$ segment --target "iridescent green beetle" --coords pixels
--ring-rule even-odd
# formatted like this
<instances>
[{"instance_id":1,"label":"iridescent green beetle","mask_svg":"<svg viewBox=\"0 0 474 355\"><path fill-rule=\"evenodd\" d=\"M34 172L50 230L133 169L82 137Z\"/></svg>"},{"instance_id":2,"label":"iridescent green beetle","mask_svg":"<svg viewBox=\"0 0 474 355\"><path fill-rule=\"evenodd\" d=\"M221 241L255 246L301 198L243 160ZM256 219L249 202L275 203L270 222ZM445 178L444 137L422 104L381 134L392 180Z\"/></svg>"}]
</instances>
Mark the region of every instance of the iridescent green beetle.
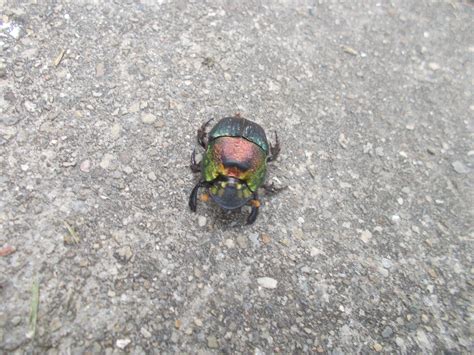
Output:
<instances>
[{"instance_id":1,"label":"iridescent green beetle","mask_svg":"<svg viewBox=\"0 0 474 355\"><path fill-rule=\"evenodd\" d=\"M274 147L268 143L265 132L261 126L236 114L234 117L226 117L220 120L207 135L206 129L211 120L202 125L197 134L198 143L206 150L201 163L196 163L194 150L191 159L191 168L193 172L201 172L201 178L192 191L189 200L189 205L192 211L196 211L198 190L202 187L207 189L209 194L203 195L205 201L209 195L220 207L229 210L235 209L250 203L252 210L247 219L247 224L251 224L256 220L260 204L257 193L258 187L263 187L268 191L274 192L278 190L271 185L264 184L268 161L275 160L279 153L280 147L277 135L275 131L276 141Z\"/></svg>"}]
</instances>

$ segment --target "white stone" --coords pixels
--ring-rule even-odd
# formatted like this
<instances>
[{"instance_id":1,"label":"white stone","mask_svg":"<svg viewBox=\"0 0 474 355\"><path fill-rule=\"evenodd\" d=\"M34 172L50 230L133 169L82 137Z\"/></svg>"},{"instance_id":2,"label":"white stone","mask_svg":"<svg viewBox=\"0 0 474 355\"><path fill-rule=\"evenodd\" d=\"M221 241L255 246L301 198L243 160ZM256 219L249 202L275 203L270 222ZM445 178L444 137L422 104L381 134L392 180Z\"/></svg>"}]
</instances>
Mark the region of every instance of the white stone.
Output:
<instances>
[{"instance_id":1,"label":"white stone","mask_svg":"<svg viewBox=\"0 0 474 355\"><path fill-rule=\"evenodd\" d=\"M224 243L226 246L226 247L230 249L235 247L235 244L233 240L231 239L226 239Z\"/></svg>"},{"instance_id":2,"label":"white stone","mask_svg":"<svg viewBox=\"0 0 474 355\"><path fill-rule=\"evenodd\" d=\"M131 340L129 339L117 339L116 344L117 347L121 349L125 349L131 342Z\"/></svg>"},{"instance_id":3,"label":"white stone","mask_svg":"<svg viewBox=\"0 0 474 355\"><path fill-rule=\"evenodd\" d=\"M146 113L142 115L142 122L146 124L151 124L156 121L156 116L150 113Z\"/></svg>"},{"instance_id":4,"label":"white stone","mask_svg":"<svg viewBox=\"0 0 474 355\"><path fill-rule=\"evenodd\" d=\"M205 216L199 216L198 219L198 224L200 227L204 227L205 226L207 221Z\"/></svg>"},{"instance_id":5,"label":"white stone","mask_svg":"<svg viewBox=\"0 0 474 355\"><path fill-rule=\"evenodd\" d=\"M361 232L360 238L364 243L368 243L372 237L372 233L370 232L371 231L365 230Z\"/></svg>"},{"instance_id":6,"label":"white stone","mask_svg":"<svg viewBox=\"0 0 474 355\"><path fill-rule=\"evenodd\" d=\"M269 289L275 289L277 286L278 281L272 278L268 277L263 277L257 279L258 284L263 287Z\"/></svg>"},{"instance_id":7,"label":"white stone","mask_svg":"<svg viewBox=\"0 0 474 355\"><path fill-rule=\"evenodd\" d=\"M99 165L100 165L100 167L104 169L108 169L110 166L112 159L113 161L114 156L111 154L105 154L102 159Z\"/></svg>"}]
</instances>

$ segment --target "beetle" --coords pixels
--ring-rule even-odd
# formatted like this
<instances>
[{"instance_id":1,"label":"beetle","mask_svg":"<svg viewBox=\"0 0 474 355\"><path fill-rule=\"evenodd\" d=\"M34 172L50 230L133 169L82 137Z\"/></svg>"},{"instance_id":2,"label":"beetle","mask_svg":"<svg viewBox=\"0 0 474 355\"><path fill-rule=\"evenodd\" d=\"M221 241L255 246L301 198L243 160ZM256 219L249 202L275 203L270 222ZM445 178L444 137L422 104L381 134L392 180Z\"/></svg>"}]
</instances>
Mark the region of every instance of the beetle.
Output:
<instances>
[{"instance_id":1,"label":"beetle","mask_svg":"<svg viewBox=\"0 0 474 355\"><path fill-rule=\"evenodd\" d=\"M208 192L201 197L205 202L210 196L215 203L225 210L234 210L247 204L251 205L251 212L247 219L247 224L252 224L257 218L260 205L257 189L262 186L267 192L274 192L282 190L271 185L264 184L267 168L267 163L276 159L281 151L277 133L275 131L275 145L269 144L264 130L260 125L237 115L223 118L206 134L206 130L212 119L206 122L197 131L197 141L205 150L202 161L197 164L194 149L191 158L191 170L196 173L201 172L201 178L192 190L189 200L189 206L192 211L196 212L198 191L201 188L205 188Z\"/></svg>"}]
</instances>

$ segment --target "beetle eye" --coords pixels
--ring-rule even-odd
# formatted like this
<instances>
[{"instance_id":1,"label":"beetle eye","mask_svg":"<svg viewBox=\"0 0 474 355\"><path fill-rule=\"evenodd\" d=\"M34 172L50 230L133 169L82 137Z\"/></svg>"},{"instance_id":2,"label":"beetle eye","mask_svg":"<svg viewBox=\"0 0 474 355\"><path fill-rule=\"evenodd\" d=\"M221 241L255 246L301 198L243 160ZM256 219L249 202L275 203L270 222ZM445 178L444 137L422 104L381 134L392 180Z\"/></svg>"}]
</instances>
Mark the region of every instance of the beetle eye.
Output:
<instances>
[{"instance_id":1,"label":"beetle eye","mask_svg":"<svg viewBox=\"0 0 474 355\"><path fill-rule=\"evenodd\" d=\"M225 189L228 183L224 181L223 180L220 184L223 189Z\"/></svg>"},{"instance_id":2,"label":"beetle eye","mask_svg":"<svg viewBox=\"0 0 474 355\"><path fill-rule=\"evenodd\" d=\"M243 186L242 185L241 183L238 183L235 185L237 190L241 190Z\"/></svg>"}]
</instances>

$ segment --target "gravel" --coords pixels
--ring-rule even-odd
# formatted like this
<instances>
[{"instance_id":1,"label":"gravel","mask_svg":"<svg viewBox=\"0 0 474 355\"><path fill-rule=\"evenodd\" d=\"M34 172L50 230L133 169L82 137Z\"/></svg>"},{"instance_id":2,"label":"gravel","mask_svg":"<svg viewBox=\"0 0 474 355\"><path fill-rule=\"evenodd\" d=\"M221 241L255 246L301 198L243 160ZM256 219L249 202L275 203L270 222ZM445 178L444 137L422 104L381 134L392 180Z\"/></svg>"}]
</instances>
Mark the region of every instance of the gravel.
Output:
<instances>
[{"instance_id":1,"label":"gravel","mask_svg":"<svg viewBox=\"0 0 474 355\"><path fill-rule=\"evenodd\" d=\"M470 324L472 285L472 200L473 62L472 23L474 8L468 1L381 1L377 0L248 2L94 1L6 1L1 2L0 35L0 265L0 353L260 353L472 353ZM255 225L244 225L250 209L225 213L212 202L198 201L197 213L190 212L187 197L199 178L188 169L192 150L201 158L203 150L196 143L196 130L204 121L238 113L263 125L272 142L276 130L282 146L280 158L268 165L269 179L285 189L274 195L260 191L261 207ZM31 289L38 282L40 294L35 335L30 332Z\"/></svg>"}]
</instances>

